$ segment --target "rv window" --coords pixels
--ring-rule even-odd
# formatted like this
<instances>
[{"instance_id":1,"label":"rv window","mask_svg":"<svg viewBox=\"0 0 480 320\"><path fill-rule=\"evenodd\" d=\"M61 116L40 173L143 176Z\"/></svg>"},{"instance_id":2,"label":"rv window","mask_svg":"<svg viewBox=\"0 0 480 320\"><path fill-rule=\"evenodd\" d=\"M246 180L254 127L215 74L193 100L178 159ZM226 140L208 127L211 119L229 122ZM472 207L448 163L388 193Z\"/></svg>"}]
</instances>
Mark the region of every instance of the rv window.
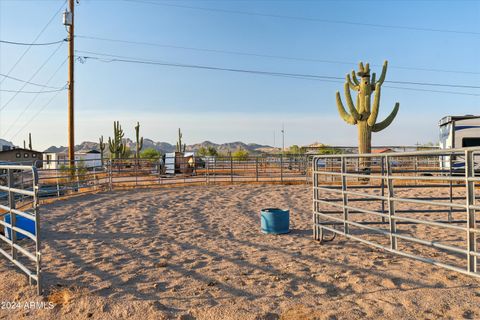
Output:
<instances>
[{"instance_id":1,"label":"rv window","mask_svg":"<svg viewBox=\"0 0 480 320\"><path fill-rule=\"evenodd\" d=\"M462 147L469 147L480 146L480 138L463 138L462 141Z\"/></svg>"}]
</instances>

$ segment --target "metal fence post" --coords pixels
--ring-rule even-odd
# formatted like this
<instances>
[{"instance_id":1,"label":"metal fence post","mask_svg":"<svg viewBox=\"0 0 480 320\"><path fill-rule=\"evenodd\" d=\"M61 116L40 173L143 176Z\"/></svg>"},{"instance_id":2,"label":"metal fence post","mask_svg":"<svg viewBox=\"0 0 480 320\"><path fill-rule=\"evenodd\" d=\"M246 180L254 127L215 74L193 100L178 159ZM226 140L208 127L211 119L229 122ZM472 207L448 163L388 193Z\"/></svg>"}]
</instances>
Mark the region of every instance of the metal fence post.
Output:
<instances>
[{"instance_id":1,"label":"metal fence post","mask_svg":"<svg viewBox=\"0 0 480 320\"><path fill-rule=\"evenodd\" d=\"M58 161L55 165L56 182L57 190L57 197L60 197L60 187L58 174L58 170L57 165L58 167Z\"/></svg>"},{"instance_id":2,"label":"metal fence post","mask_svg":"<svg viewBox=\"0 0 480 320\"><path fill-rule=\"evenodd\" d=\"M38 172L36 168L32 166L32 172L33 178L32 189L34 193L33 200L32 209L33 207L33 213L35 217L35 233L36 241L35 245L36 255L36 263L37 285L37 294L41 295L43 290L42 286L41 265L41 238L40 219L38 209L38 189L39 191L38 182Z\"/></svg>"},{"instance_id":3,"label":"metal fence post","mask_svg":"<svg viewBox=\"0 0 480 320\"><path fill-rule=\"evenodd\" d=\"M449 191L450 203L454 202L453 201L453 183L450 179L449 184ZM449 159L449 177L452 177L452 154L450 154ZM449 207L448 218L447 216L448 222L450 222L452 221L452 207Z\"/></svg>"},{"instance_id":4,"label":"metal fence post","mask_svg":"<svg viewBox=\"0 0 480 320\"><path fill-rule=\"evenodd\" d=\"M216 177L217 171L216 173L217 167L217 156L214 156L213 171L213 182L215 185L216 179L215 181Z\"/></svg>"},{"instance_id":5,"label":"metal fence post","mask_svg":"<svg viewBox=\"0 0 480 320\"><path fill-rule=\"evenodd\" d=\"M96 169L94 165L93 169L93 173L94 183L93 188L94 186L94 191L98 190L97 189L97 180Z\"/></svg>"},{"instance_id":6,"label":"metal fence post","mask_svg":"<svg viewBox=\"0 0 480 320\"><path fill-rule=\"evenodd\" d=\"M258 155L255 159L256 171L256 182L260 181L259 180L259 169L258 165L259 167Z\"/></svg>"},{"instance_id":7,"label":"metal fence post","mask_svg":"<svg viewBox=\"0 0 480 320\"><path fill-rule=\"evenodd\" d=\"M112 160L111 158L107 165L108 167L107 173L108 175L109 187L109 191L112 191L113 189L113 176L112 178L113 172L112 167L113 165Z\"/></svg>"},{"instance_id":8,"label":"metal fence post","mask_svg":"<svg viewBox=\"0 0 480 320\"><path fill-rule=\"evenodd\" d=\"M414 164L414 174L416 175L418 172L418 156L415 156L414 159L415 159ZM418 183L417 179L415 179L415 185L419 184Z\"/></svg>"},{"instance_id":9,"label":"metal fence post","mask_svg":"<svg viewBox=\"0 0 480 320\"><path fill-rule=\"evenodd\" d=\"M475 217L475 209L471 207L475 205L475 182L471 180L475 175L473 156L473 152L471 151L465 150L465 181L467 189L466 205L467 207L467 269L468 272L477 272L477 257L472 254L476 253L476 234L474 230L476 228Z\"/></svg>"},{"instance_id":10,"label":"metal fence post","mask_svg":"<svg viewBox=\"0 0 480 320\"><path fill-rule=\"evenodd\" d=\"M381 157L381 175L384 176L385 174L385 158L383 157ZM383 177L381 180L381 196L384 197L385 195L385 180ZM386 213L385 212L385 201L383 198L381 202L381 206L382 214ZM383 222L385 222L385 218L383 215L381 218L382 223Z\"/></svg>"},{"instance_id":11,"label":"metal fence post","mask_svg":"<svg viewBox=\"0 0 480 320\"><path fill-rule=\"evenodd\" d=\"M134 167L135 183L135 187L139 186L138 185L138 174L139 172L138 167L139 163L136 157L135 159Z\"/></svg>"},{"instance_id":12,"label":"metal fence post","mask_svg":"<svg viewBox=\"0 0 480 320\"><path fill-rule=\"evenodd\" d=\"M390 157L386 155L386 169L388 194L387 199L388 197L389 216L390 236L391 249L397 250L397 239L394 235L396 234L396 222L394 218L392 218L395 214L395 204L393 199L394 195L394 190L392 172Z\"/></svg>"},{"instance_id":13,"label":"metal fence post","mask_svg":"<svg viewBox=\"0 0 480 320\"><path fill-rule=\"evenodd\" d=\"M233 156L230 156L230 181L233 182Z\"/></svg>"},{"instance_id":14,"label":"metal fence post","mask_svg":"<svg viewBox=\"0 0 480 320\"><path fill-rule=\"evenodd\" d=\"M73 169L75 173L77 182L77 192L80 192L80 185L79 172L79 168L78 168L79 166L75 167Z\"/></svg>"},{"instance_id":15,"label":"metal fence post","mask_svg":"<svg viewBox=\"0 0 480 320\"><path fill-rule=\"evenodd\" d=\"M342 207L343 211L344 233L345 234L349 234L348 214L349 212L347 207L345 206L348 206L348 194L346 193L347 189L347 179L346 175L347 171L345 159L343 156L340 156L341 162L341 172L342 194L342 201L343 205Z\"/></svg>"},{"instance_id":16,"label":"metal fence post","mask_svg":"<svg viewBox=\"0 0 480 320\"><path fill-rule=\"evenodd\" d=\"M16 260L17 258L17 251L15 248L17 237L16 231L14 229L16 226L16 214L11 211L16 208L15 203L15 195L10 189L8 192L9 211L11 228L10 227L11 245L11 254L12 258ZM7 182L8 188L14 188L14 175L12 170L11 169L7 169Z\"/></svg>"},{"instance_id":17,"label":"metal fence post","mask_svg":"<svg viewBox=\"0 0 480 320\"><path fill-rule=\"evenodd\" d=\"M281 183L283 183L283 152L280 156L280 173Z\"/></svg>"},{"instance_id":18,"label":"metal fence post","mask_svg":"<svg viewBox=\"0 0 480 320\"><path fill-rule=\"evenodd\" d=\"M317 162L315 157L313 157L312 162L312 173L313 205L313 236L314 240L320 240L319 237L318 223L319 218L317 213L318 211L318 202L316 201L318 197L317 194L318 190L316 188L318 185L318 183L316 171L316 162Z\"/></svg>"},{"instance_id":19,"label":"metal fence post","mask_svg":"<svg viewBox=\"0 0 480 320\"><path fill-rule=\"evenodd\" d=\"M208 184L209 163L209 159L207 156L205 163L205 169L204 173L205 171L204 177L205 175L205 184Z\"/></svg>"}]
</instances>

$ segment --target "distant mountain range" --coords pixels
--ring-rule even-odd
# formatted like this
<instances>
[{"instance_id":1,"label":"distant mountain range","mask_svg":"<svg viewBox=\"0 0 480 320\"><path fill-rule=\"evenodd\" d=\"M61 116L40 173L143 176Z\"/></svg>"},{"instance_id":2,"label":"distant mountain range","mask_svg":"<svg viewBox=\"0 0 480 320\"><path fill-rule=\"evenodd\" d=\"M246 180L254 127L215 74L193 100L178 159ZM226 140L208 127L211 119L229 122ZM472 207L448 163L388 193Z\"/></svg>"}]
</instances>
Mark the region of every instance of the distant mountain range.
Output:
<instances>
[{"instance_id":1,"label":"distant mountain range","mask_svg":"<svg viewBox=\"0 0 480 320\"><path fill-rule=\"evenodd\" d=\"M275 150L272 146L256 144L252 143L248 144L241 142L234 142L218 144L209 141L205 141L201 143L189 145L186 146L186 151L197 151L202 147L206 148L209 147L214 147L218 152L223 153L233 152L241 148L250 152L251 153L267 153ZM152 148L163 153L174 152L176 147L176 146L166 142L156 142L150 139L144 139L143 149ZM80 144L75 146L75 151L78 152L94 150L99 150L99 143L86 141ZM46 152L51 152L56 153L67 152L67 147L60 146L60 147L52 146L43 151ZM131 150L135 150L136 143L130 139L125 139L127 146ZM106 150L108 153L108 144Z\"/></svg>"}]
</instances>

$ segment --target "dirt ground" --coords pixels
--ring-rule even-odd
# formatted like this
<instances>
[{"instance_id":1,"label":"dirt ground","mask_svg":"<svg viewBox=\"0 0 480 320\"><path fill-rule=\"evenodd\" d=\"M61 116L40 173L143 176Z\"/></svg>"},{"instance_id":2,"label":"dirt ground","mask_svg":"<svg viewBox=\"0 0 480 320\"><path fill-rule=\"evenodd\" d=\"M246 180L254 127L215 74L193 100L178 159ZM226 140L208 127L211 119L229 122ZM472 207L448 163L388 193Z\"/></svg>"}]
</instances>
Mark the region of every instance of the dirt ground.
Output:
<instances>
[{"instance_id":1,"label":"dirt ground","mask_svg":"<svg viewBox=\"0 0 480 320\"><path fill-rule=\"evenodd\" d=\"M479 279L378 250L341 236L332 242L321 244L312 240L312 192L310 186L252 185L229 186L207 186L131 191L119 191L81 196L42 206L43 254L43 269L45 293L44 307L27 308L24 303L42 301L23 274L4 259L0 258L0 319L252 319L469 319L480 318L480 294ZM283 235L265 235L259 231L259 209L272 206L291 209L291 233ZM19 302L14 308L7 302Z\"/></svg>"}]
</instances>

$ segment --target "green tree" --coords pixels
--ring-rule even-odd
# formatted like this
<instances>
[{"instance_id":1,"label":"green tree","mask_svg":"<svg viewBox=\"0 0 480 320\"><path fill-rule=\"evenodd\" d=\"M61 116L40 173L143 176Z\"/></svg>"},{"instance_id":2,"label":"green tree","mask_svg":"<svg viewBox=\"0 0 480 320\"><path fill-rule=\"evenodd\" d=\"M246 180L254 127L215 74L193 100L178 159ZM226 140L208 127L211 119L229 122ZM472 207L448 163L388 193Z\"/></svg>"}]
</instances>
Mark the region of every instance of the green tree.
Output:
<instances>
[{"instance_id":1,"label":"green tree","mask_svg":"<svg viewBox=\"0 0 480 320\"><path fill-rule=\"evenodd\" d=\"M341 154L343 153L341 149L330 147L326 145L325 145L320 148L317 153L322 155L335 154Z\"/></svg>"},{"instance_id":2,"label":"green tree","mask_svg":"<svg viewBox=\"0 0 480 320\"><path fill-rule=\"evenodd\" d=\"M153 148L147 148L140 153L140 158L145 159L158 159L162 156L161 152Z\"/></svg>"},{"instance_id":3,"label":"green tree","mask_svg":"<svg viewBox=\"0 0 480 320\"><path fill-rule=\"evenodd\" d=\"M291 146L290 146L287 152L289 154L294 155L305 154L306 152L306 148L304 147L300 147L297 145L293 145Z\"/></svg>"},{"instance_id":4,"label":"green tree","mask_svg":"<svg viewBox=\"0 0 480 320\"><path fill-rule=\"evenodd\" d=\"M232 155L233 159L239 161L244 161L248 159L249 153L248 151L241 148L232 153Z\"/></svg>"},{"instance_id":5,"label":"green tree","mask_svg":"<svg viewBox=\"0 0 480 320\"><path fill-rule=\"evenodd\" d=\"M202 156L217 156L219 155L217 150L212 146L208 146L207 148L203 147L200 147L198 151L197 150L197 155Z\"/></svg>"}]
</instances>

